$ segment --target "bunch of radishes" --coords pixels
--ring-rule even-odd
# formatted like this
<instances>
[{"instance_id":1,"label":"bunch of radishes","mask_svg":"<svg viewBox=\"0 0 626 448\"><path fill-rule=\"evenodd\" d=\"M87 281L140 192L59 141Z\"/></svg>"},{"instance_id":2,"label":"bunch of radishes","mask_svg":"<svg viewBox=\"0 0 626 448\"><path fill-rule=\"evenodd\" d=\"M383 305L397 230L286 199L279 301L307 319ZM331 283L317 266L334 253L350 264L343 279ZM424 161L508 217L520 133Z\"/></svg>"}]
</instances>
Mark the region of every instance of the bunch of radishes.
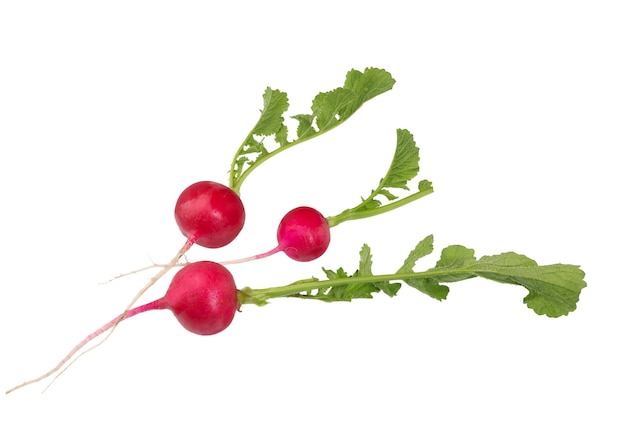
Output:
<instances>
[{"instance_id":1,"label":"bunch of radishes","mask_svg":"<svg viewBox=\"0 0 626 448\"><path fill-rule=\"evenodd\" d=\"M160 308L170 309L185 328L194 333L202 335L214 334L223 330L230 324L238 307L237 291L232 275L222 264L205 261L186 264L174 277L164 297L134 313ZM175 207L175 218L180 229L187 238L185 245L172 262L176 262L194 243L209 248L223 247L233 241L242 229L245 219L244 207L238 195L229 187L210 181L202 181L187 187L179 197ZM245 261L266 257L281 251L296 261L311 261L321 256L326 250L330 242L330 226L321 213L311 207L298 207L288 212L279 223L277 234L278 245L269 252L240 260ZM135 308L128 311L127 316Z\"/></svg>"},{"instance_id":2,"label":"bunch of radishes","mask_svg":"<svg viewBox=\"0 0 626 448\"><path fill-rule=\"evenodd\" d=\"M162 309L170 309L182 326L190 332L201 335L211 335L222 331L230 325L239 307L237 286L229 270L219 263L208 261L199 261L186 264L176 273L163 297L143 305L132 308L133 303L151 286L170 269L174 267L183 255L195 244L209 248L223 247L233 241L242 230L245 220L245 211L241 199L230 187L211 181L201 181L191 185L182 192L175 205L174 214L177 223L186 240L185 244L172 260L138 293L124 313L109 322L85 338L53 369L41 376L10 389L7 393L44 379L59 371L78 351L96 337L113 328L123 320L146 311ZM277 234L278 244L276 248L263 254L235 261L239 262L266 257L281 251L296 261L309 261L320 257L326 250L330 242L330 227L322 214L310 207L299 207L288 212L279 224Z\"/></svg>"},{"instance_id":3,"label":"bunch of radishes","mask_svg":"<svg viewBox=\"0 0 626 448\"><path fill-rule=\"evenodd\" d=\"M244 288L238 289L232 275L224 265L262 258L281 252L294 260L304 262L313 260L324 254L330 244L330 229L343 222L371 217L399 208L433 192L432 184L427 180L420 180L414 192L408 185L419 173L419 150L410 131L397 128L396 149L389 168L376 187L354 207L346 209L335 216L326 216L311 207L298 207L288 212L278 225L276 247L264 253L223 263L205 261L180 263L180 259L195 244L209 248L223 247L233 241L243 228L246 213L238 194L243 180L261 164L289 148L323 134L344 122L365 102L391 89L396 81L384 69L368 68L363 71L353 70L348 72L343 86L317 95L312 102L311 113L291 116L298 121L296 137L290 140L283 119L288 107L288 98L284 92L267 88L263 97L264 103L260 118L236 152L231 166L228 186L210 181L193 183L181 193L174 207L175 220L187 241L168 264L160 265L161 270L137 293L124 312L85 338L53 369L41 376L10 389L7 393L50 376L57 372L93 339L108 331L108 336L122 320L150 310L170 309L185 329L198 335L211 335L222 331L229 326L241 304L265 305L271 297L301 297L329 301L343 301L355 298L371 298L374 291L396 296L402 282L438 300L446 299L449 288L440 284L478 277L522 286L529 290L524 302L537 313L553 317L565 315L574 310L581 291L586 285L583 272L578 266L561 264L541 266L528 257L511 252L476 259L472 250L455 244L444 249L435 267L422 272L414 272L413 267L418 259L433 252L432 235L423 239L410 253L398 271L391 274L373 275L370 248L365 244L360 253L359 269L351 276L342 267L335 271L323 269L328 280L314 278L293 282L284 286L260 289ZM181 266L163 297L141 306L134 307L135 302L170 269ZM272 135L278 148L267 148L265 139Z\"/></svg>"},{"instance_id":4,"label":"bunch of radishes","mask_svg":"<svg viewBox=\"0 0 626 448\"><path fill-rule=\"evenodd\" d=\"M210 335L220 332L229 326L240 306L239 293L232 275L223 265L263 258L281 252L296 261L310 261L322 256L330 242L330 222L318 211L309 207L298 207L287 213L279 224L277 233L278 245L268 252L234 261L219 263L208 261L186 263L174 276L164 296L144 305L133 307L139 298L172 268L180 266L180 259L195 244L209 248L223 247L233 241L242 230L245 219L245 210L238 193L241 182L253 168L242 175L241 169L244 164L252 165L246 150L255 135L275 135L281 146L272 155L328 131L346 119L366 101L391 88L395 81L385 70L370 68L362 72L353 69L347 74L345 87L321 94L314 100L314 115L297 115L299 121L311 117L307 132L298 127L298 138L289 142L278 137L282 130L282 116L288 105L286 95L280 91L268 89L264 96L265 109L258 123L237 152L231 170L231 187L210 181L200 181L189 186L181 193L174 208L174 216L181 231L187 239L179 251L137 294L121 314L82 340L53 369L41 376L10 389L7 393L49 377L60 370L80 350L97 337L107 331L112 331L123 320L149 310L170 309L184 328L199 335ZM326 95L340 94L341 89L352 96L352 102L344 103L344 109L331 113L332 117L342 115L341 119L334 119L324 124L320 121L324 108L315 107L316 101L324 99ZM272 115L270 128L265 123L266 113ZM240 177L235 187L234 173L239 172ZM254 168L264 161L260 156ZM318 123L318 130L313 129L313 122ZM334 107L331 101L326 107ZM255 146L263 146L256 141Z\"/></svg>"}]
</instances>

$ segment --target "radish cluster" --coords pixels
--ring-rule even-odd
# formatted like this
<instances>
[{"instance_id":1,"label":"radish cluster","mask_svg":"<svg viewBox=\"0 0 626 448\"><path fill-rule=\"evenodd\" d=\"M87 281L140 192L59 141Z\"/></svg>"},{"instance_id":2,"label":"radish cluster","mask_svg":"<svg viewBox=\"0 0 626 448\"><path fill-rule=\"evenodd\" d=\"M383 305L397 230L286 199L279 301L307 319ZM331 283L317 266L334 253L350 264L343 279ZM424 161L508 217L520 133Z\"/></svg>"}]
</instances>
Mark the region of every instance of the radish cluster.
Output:
<instances>
[{"instance_id":1,"label":"radish cluster","mask_svg":"<svg viewBox=\"0 0 626 448\"><path fill-rule=\"evenodd\" d=\"M288 212L280 222L277 231L278 246L262 254L221 264L209 262L192 263L186 266L174 277L164 299L164 307L171 310L184 328L196 334L209 335L223 331L231 322L238 307L236 286L232 276L223 264L247 261L266 257L282 251L293 260L304 262L314 260L324 254L330 244L330 227L325 217L312 207L298 207ZM180 195L176 203L174 212L176 223L187 240L182 253L194 244L210 248L221 248L233 241L243 228L245 217L244 207L237 193L228 187L212 181L201 181L188 186Z\"/></svg>"},{"instance_id":2,"label":"radish cluster","mask_svg":"<svg viewBox=\"0 0 626 448\"><path fill-rule=\"evenodd\" d=\"M244 178L265 159L255 159L249 155L264 149L262 141L256 141L254 135L266 136L284 131L282 120L283 108L287 103L286 94L268 88L263 98L270 115L278 113L279 117L265 122L259 132L259 125L255 126L246 140L237 151L231 165L229 186L210 181L202 181L191 184L179 195L174 208L175 222L185 238L185 242L175 255L135 296L121 314L85 338L52 370L45 375L16 387L10 391L47 377L58 371L82 348L92 340L107 331L111 333L120 322L143 312L168 308L186 330L199 335L211 335L221 332L231 324L240 305L238 289L232 275L223 265L264 258L282 252L292 260L305 262L317 259L325 253L330 243L330 222L318 211L310 207L298 207L285 214L277 228L277 246L267 252L241 259L219 263L204 261L183 264L183 268L174 275L165 295L161 298L140 306L134 306L138 299L170 270L181 265L181 259L194 244L211 249L224 247L233 241L240 233L244 225L246 213L238 192ZM359 100L341 113L341 122L348 117L366 101L391 88L395 82L389 73L381 69L369 68L362 73L355 70L349 71L343 90L351 90ZM309 139L299 138L285 145L286 135L281 139L275 138L282 146L272 152L276 154L289 147ZM371 81L378 85L373 94L368 90ZM361 76L370 82L354 83ZM339 119L332 125L327 125L325 131L339 124ZM332 90L327 95L338 95L338 90ZM319 125L320 115L313 120ZM323 114L314 108L314 114ZM275 127L270 123L278 123L280 127Z\"/></svg>"},{"instance_id":3,"label":"radish cluster","mask_svg":"<svg viewBox=\"0 0 626 448\"><path fill-rule=\"evenodd\" d=\"M184 328L191 332L202 335L210 335L220 332L230 325L238 308L237 291L233 277L223 265L263 258L282 251L293 260L305 262L318 258L326 251L330 242L330 226L322 214L311 207L298 207L288 212L280 222L277 231L278 246L266 253L225 263L201 262L188 264L175 275L166 294L153 309L162 308L170 309ZM233 241L242 230L245 220L245 210L239 195L227 186L211 181L201 181L188 186L179 196L174 209L175 220L182 233L187 239L185 244L174 259L161 272L168 271L193 244L209 248L223 247ZM123 318L134 309L129 307Z\"/></svg>"},{"instance_id":4,"label":"radish cluster","mask_svg":"<svg viewBox=\"0 0 626 448\"><path fill-rule=\"evenodd\" d=\"M208 248L220 248L232 242L242 230L245 220L245 209L237 193L227 186L211 181L203 181L192 184L183 190L174 207L175 220L186 241L176 255L136 296L124 312L89 335L76 345L60 363L46 374L10 389L7 393L44 379L58 372L77 353L91 341L107 331L112 331L121 321L147 311L169 309L186 330L199 335L213 335L222 331L230 325L239 307L238 292L233 276L223 264L207 261L201 261L187 264L175 274L164 296L147 304L132 307L138 298L169 270L176 266L181 257L195 244ZM281 251L294 260L309 261L320 257L326 250L330 241L330 228L325 218L315 209L308 207L299 207L286 214L279 224L277 232L278 246L269 252L235 261L240 262L266 257Z\"/></svg>"}]
</instances>

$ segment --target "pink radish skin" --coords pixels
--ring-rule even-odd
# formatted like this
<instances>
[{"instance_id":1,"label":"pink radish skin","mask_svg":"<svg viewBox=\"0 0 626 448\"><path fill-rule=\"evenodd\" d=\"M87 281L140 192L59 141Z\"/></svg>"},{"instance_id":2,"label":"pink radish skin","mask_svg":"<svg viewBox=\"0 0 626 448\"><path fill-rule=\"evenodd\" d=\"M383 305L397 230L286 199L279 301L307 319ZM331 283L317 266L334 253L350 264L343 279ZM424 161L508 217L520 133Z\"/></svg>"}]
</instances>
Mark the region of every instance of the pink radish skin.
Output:
<instances>
[{"instance_id":1,"label":"pink radish skin","mask_svg":"<svg viewBox=\"0 0 626 448\"><path fill-rule=\"evenodd\" d=\"M175 219L181 231L190 241L201 246L209 248L217 248L222 247L232 242L242 229L245 221L245 211L239 196L231 189L221 184L210 181L201 181L188 186L180 195L175 206Z\"/></svg>"},{"instance_id":2,"label":"pink radish skin","mask_svg":"<svg viewBox=\"0 0 626 448\"><path fill-rule=\"evenodd\" d=\"M289 211L283 218L279 224L277 234L278 246L267 252L253 256L230 261L221 262L224 264L235 264L268 257L281 251L294 260L302 262L310 261L318 258L325 253L330 243L330 227L325 217L314 208L303 206Z\"/></svg>"},{"instance_id":3,"label":"pink radish skin","mask_svg":"<svg viewBox=\"0 0 626 448\"><path fill-rule=\"evenodd\" d=\"M7 391L7 394L15 390L42 380L59 371L75 354L92 340L115 326L121 321L147 311L165 309L171 310L182 326L190 332L201 335L211 335L221 332L230 325L239 307L237 296L237 289L231 273L223 266L213 262L203 261L188 264L175 274L164 297L143 305L131 309L112 320L86 337L67 354L54 369L39 377L21 384Z\"/></svg>"},{"instance_id":4,"label":"pink radish skin","mask_svg":"<svg viewBox=\"0 0 626 448\"><path fill-rule=\"evenodd\" d=\"M164 303L164 308L170 309L184 328L193 333L201 335L211 335L221 332L230 325L239 306L237 296L237 289L231 273L224 267L217 263L205 261L188 264L184 267L174 276L165 296L161 299Z\"/></svg>"},{"instance_id":5,"label":"pink radish skin","mask_svg":"<svg viewBox=\"0 0 626 448\"><path fill-rule=\"evenodd\" d=\"M310 207L298 207L287 213L281 221L278 228L277 237L279 244L279 248L288 256L294 260L304 262L314 260L324 254L330 243L330 228L326 219L321 213Z\"/></svg>"}]
</instances>

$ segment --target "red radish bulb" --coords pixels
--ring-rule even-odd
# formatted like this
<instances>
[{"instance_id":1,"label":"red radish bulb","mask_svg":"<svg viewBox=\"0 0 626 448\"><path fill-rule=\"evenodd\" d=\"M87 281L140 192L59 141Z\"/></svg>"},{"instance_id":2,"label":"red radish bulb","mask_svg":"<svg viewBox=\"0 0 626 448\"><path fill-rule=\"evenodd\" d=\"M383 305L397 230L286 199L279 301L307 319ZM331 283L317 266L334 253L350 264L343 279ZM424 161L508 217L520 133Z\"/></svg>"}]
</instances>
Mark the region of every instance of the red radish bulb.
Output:
<instances>
[{"instance_id":1,"label":"red radish bulb","mask_svg":"<svg viewBox=\"0 0 626 448\"><path fill-rule=\"evenodd\" d=\"M277 235L278 245L271 250L260 254L243 258L221 262L221 264L236 264L268 257L281 251L294 260L304 262L314 260L324 254L330 243L330 227L325 217L318 211L310 207L302 206L289 211L282 219L278 226Z\"/></svg>"},{"instance_id":2,"label":"red radish bulb","mask_svg":"<svg viewBox=\"0 0 626 448\"><path fill-rule=\"evenodd\" d=\"M304 206L293 209L288 212L281 221L278 228L277 236L279 247L286 255L295 260L304 262L313 260L320 257L327 249L330 243L330 228L327 221L323 215L313 208Z\"/></svg>"},{"instance_id":3,"label":"red radish bulb","mask_svg":"<svg viewBox=\"0 0 626 448\"><path fill-rule=\"evenodd\" d=\"M164 308L170 309L183 327L193 333L201 335L211 335L222 331L230 325L239 306L237 296L237 289L232 275L225 267L217 263L205 261L190 264L185 266L174 276L164 297Z\"/></svg>"},{"instance_id":4,"label":"red radish bulb","mask_svg":"<svg viewBox=\"0 0 626 448\"><path fill-rule=\"evenodd\" d=\"M188 186L180 195L175 206L175 220L181 231L190 241L201 246L209 248L217 248L222 247L232 242L242 229L245 221L245 211L241 199L233 190L221 184L211 181L201 181Z\"/></svg>"}]
</instances>

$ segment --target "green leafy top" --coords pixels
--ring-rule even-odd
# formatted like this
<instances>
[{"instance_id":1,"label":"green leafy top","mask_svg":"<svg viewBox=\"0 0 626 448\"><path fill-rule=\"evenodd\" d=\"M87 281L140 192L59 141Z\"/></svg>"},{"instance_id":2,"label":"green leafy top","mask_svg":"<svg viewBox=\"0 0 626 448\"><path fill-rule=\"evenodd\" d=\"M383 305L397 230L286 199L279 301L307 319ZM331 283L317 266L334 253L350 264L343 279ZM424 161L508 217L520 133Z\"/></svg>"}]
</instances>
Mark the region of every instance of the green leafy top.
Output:
<instances>
[{"instance_id":1,"label":"green leafy top","mask_svg":"<svg viewBox=\"0 0 626 448\"><path fill-rule=\"evenodd\" d=\"M260 118L236 152L231 164L229 186L238 193L245 178L263 162L289 148L331 130L346 120L367 101L391 89L396 82L387 71L376 68L367 68L362 72L354 69L348 72L343 86L317 95L312 102L312 113L291 116L298 122L296 139L289 140L287 127L284 123L284 115L289 106L288 98L286 93L268 87L263 96L263 107ZM266 143L266 137L273 137L277 147L271 148Z\"/></svg>"},{"instance_id":2,"label":"green leafy top","mask_svg":"<svg viewBox=\"0 0 626 448\"><path fill-rule=\"evenodd\" d=\"M403 198L396 196L390 189L410 190L408 182L415 178L419 171L419 149L416 145L412 134L407 129L396 129L397 139L395 152L390 166L385 176L380 180L378 185L367 198L361 198L361 203L352 208L347 209L335 216L327 217L327 221L331 227L348 220L360 219L380 214L397 208L433 192L432 184L425 179L418 184L418 191Z\"/></svg>"},{"instance_id":3,"label":"green leafy top","mask_svg":"<svg viewBox=\"0 0 626 448\"><path fill-rule=\"evenodd\" d=\"M528 257L511 252L476 259L473 250L459 245L450 246L444 249L435 267L422 272L414 272L414 266L417 260L433 252L433 236L429 235L416 245L396 273L384 275L373 275L372 270L372 255L369 247L364 245L360 253L359 269L349 276L342 267L336 270L323 269L327 279L321 280L314 278L298 281L285 286L262 289L243 288L239 294L239 302L260 305L266 305L269 299L280 297L295 297L320 300L328 302L345 301L362 298L372 298L372 294L382 292L393 298L398 292L402 282L438 300L446 299L450 288L443 284L479 277L499 282L523 286L529 292L522 301L539 315L551 317L563 316L575 310L581 291L586 285L583 271L577 266L564 264L540 265Z\"/></svg>"}]
</instances>

